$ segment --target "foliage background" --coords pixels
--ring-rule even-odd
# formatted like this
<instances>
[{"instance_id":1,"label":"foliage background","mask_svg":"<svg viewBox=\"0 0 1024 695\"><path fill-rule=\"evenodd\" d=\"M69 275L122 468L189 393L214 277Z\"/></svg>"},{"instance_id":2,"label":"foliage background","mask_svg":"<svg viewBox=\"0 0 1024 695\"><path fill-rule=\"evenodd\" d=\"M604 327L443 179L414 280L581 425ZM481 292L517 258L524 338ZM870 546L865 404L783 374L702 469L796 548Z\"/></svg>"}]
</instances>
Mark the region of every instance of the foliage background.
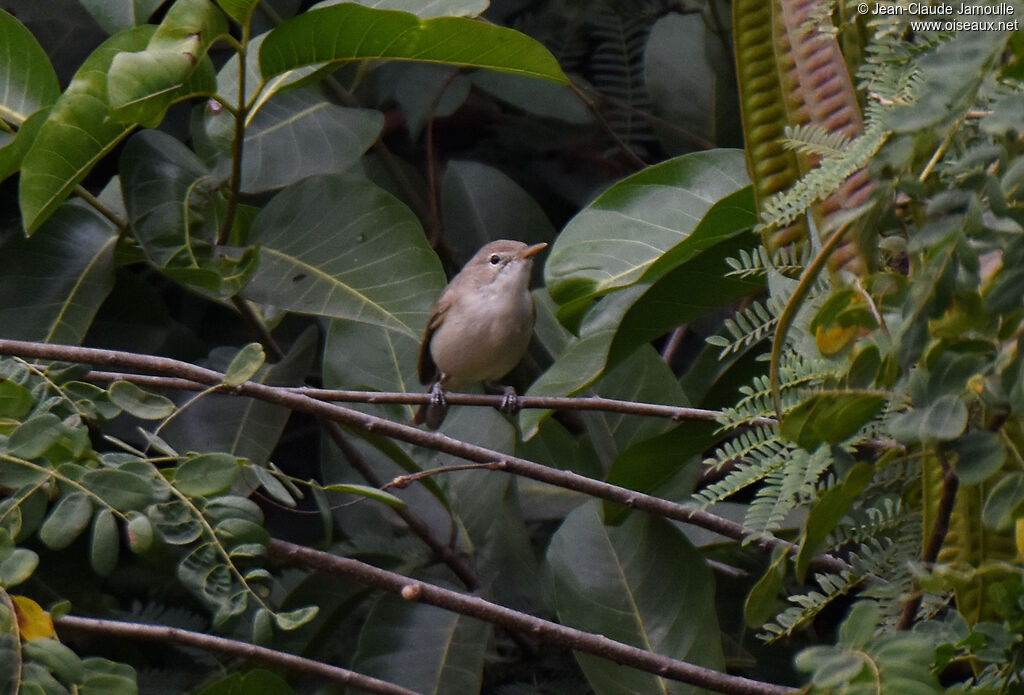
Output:
<instances>
[{"instance_id":1,"label":"foliage background","mask_svg":"<svg viewBox=\"0 0 1024 695\"><path fill-rule=\"evenodd\" d=\"M850 3L500 2L360 3L56 0L2 3L0 18L0 352L0 526L0 692L337 692L311 663L338 664L381 680L376 692L503 693L791 692L1016 692L1022 627L1020 379L1021 117L1020 32L911 32L908 19L858 16ZM530 397L593 396L622 401L525 408L513 422L487 407L455 407L439 436L406 428L420 393L414 355L432 302L449 276L483 243L499 237L552 243L536 279L537 338L510 380ZM423 598L447 588L592 634L568 648L549 624L521 628ZM799 69L824 44L857 128L841 132L815 119L820 90ZM327 409L284 387L303 385L392 395ZM654 667L619 666L597 634L638 648ZM229 636L231 643L188 643L151 625ZM264 645L278 676L256 668L244 645ZM142 628L133 638L86 618L113 618ZM42 343L110 349L115 352L32 351ZM396 590L369 565L409 577ZM311 660L285 668L273 657L287 652Z\"/></svg>"}]
</instances>

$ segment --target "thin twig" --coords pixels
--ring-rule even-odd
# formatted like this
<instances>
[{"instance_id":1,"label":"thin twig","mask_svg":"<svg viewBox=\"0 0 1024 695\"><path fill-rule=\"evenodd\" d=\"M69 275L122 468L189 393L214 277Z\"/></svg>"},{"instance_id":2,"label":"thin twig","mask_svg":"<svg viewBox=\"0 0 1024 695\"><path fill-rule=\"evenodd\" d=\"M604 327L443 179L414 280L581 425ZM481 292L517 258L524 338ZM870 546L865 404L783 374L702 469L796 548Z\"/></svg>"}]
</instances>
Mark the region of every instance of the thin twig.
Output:
<instances>
[{"instance_id":1,"label":"thin twig","mask_svg":"<svg viewBox=\"0 0 1024 695\"><path fill-rule=\"evenodd\" d=\"M295 671L307 675L320 677L335 683L382 695L418 695L416 692L397 685L335 666L287 653L239 641L167 626L80 617L67 615L56 619L54 625L62 631L106 636L114 636L128 640L137 640L184 645Z\"/></svg>"},{"instance_id":2,"label":"thin twig","mask_svg":"<svg viewBox=\"0 0 1024 695\"><path fill-rule=\"evenodd\" d=\"M518 403L521 409L531 408L561 410L601 411L652 417L663 417L678 421L696 421L717 422L722 415L720 411L669 405L593 397L560 397L518 396ZM376 404L420 405L428 402L431 394L424 392L386 392L328 389L308 387L281 387L293 393L307 396L316 400ZM85 378L90 381L105 383L118 380L130 381L141 386L182 390L203 390L206 385L186 379L97 370L92 370ZM445 399L451 405L464 405L501 407L504 399L502 395L477 394L446 392ZM758 417L744 423L751 427L776 425L774 418Z\"/></svg>"},{"instance_id":3,"label":"thin twig","mask_svg":"<svg viewBox=\"0 0 1024 695\"><path fill-rule=\"evenodd\" d=\"M588 98L585 89L571 80L568 86L573 93L591 112L598 124L631 162L638 170L645 168L649 165L633 151L629 146L614 130L601 112L599 107L592 99Z\"/></svg>"},{"instance_id":4,"label":"thin twig","mask_svg":"<svg viewBox=\"0 0 1024 695\"><path fill-rule=\"evenodd\" d=\"M535 636L547 643L560 645L666 678L693 684L711 690L732 695L788 695L797 691L791 688L722 673L658 654L595 634L558 624L495 604L480 598L452 591L357 561L280 540L272 539L269 547L270 555L279 561L342 576L398 594L407 600L420 602Z\"/></svg>"},{"instance_id":5,"label":"thin twig","mask_svg":"<svg viewBox=\"0 0 1024 695\"><path fill-rule=\"evenodd\" d=\"M782 351L788 331L802 303L831 254L844 238L849 225L842 225L836 229L811 262L806 267L796 287L791 294L778 318L777 327L773 339L770 359L769 378L771 390L771 399L777 418L782 419L781 392L779 365Z\"/></svg>"},{"instance_id":6,"label":"thin twig","mask_svg":"<svg viewBox=\"0 0 1024 695\"><path fill-rule=\"evenodd\" d=\"M96 197L81 185L75 187L74 192L77 196L102 215L116 227L120 230L124 230L127 226L127 222L119 217L116 213L105 205Z\"/></svg>"},{"instance_id":7,"label":"thin twig","mask_svg":"<svg viewBox=\"0 0 1024 695\"><path fill-rule=\"evenodd\" d=\"M333 404L313 399L300 393L250 381L233 388L221 387L221 393L251 397L335 421L342 425L370 432L480 463L492 463L500 470L579 492L667 518L699 526L738 541L752 540L752 545L768 551L776 547L793 548L793 544L779 538L759 536L742 525L706 512L571 472L554 468L449 437L443 433L427 431ZM121 351L0 339L0 354L91 364L105 367L118 366L144 371L168 373L209 385L222 384L224 375L220 372L170 358ZM847 563L833 556L820 555L811 562L813 568L836 573L851 570Z\"/></svg>"},{"instance_id":8,"label":"thin twig","mask_svg":"<svg viewBox=\"0 0 1024 695\"><path fill-rule=\"evenodd\" d=\"M437 248L441 240L442 226L440 220L440 191L438 185L438 168L434 137L435 113L445 92L448 88L461 73L461 69L455 69L442 84L435 95L429 110L430 116L427 123L426 136L426 168L430 210L429 231L428 240L432 248Z\"/></svg>"},{"instance_id":9,"label":"thin twig","mask_svg":"<svg viewBox=\"0 0 1024 695\"><path fill-rule=\"evenodd\" d=\"M234 135L232 143L232 159L226 210L218 235L217 244L222 245L229 242L241 191L242 163L248 107L246 100L247 55L251 22L251 17L242 23L242 36L237 48L238 68L238 103L234 116Z\"/></svg>"},{"instance_id":10,"label":"thin twig","mask_svg":"<svg viewBox=\"0 0 1024 695\"><path fill-rule=\"evenodd\" d=\"M663 360L667 365L671 363L688 332L688 325L683 325L674 329L670 334L661 354Z\"/></svg>"}]
</instances>

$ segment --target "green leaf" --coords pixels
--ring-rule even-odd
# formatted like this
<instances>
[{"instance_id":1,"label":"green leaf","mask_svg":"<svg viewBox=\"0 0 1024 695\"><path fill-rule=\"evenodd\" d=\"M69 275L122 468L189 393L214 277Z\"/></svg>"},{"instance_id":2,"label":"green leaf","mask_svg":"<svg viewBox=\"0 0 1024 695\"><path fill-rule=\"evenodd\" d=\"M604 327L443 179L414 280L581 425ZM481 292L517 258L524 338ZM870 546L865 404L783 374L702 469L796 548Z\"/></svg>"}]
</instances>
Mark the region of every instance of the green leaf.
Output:
<instances>
[{"instance_id":1,"label":"green leaf","mask_svg":"<svg viewBox=\"0 0 1024 695\"><path fill-rule=\"evenodd\" d=\"M30 234L36 231L100 159L110 151L131 129L131 125L119 124L107 119L107 72L115 56L122 51L136 51L144 48L155 30L153 26L144 26L115 35L96 48L80 67L69 86L56 102L23 161L20 179L19 200L25 230Z\"/></svg>"},{"instance_id":2,"label":"green leaf","mask_svg":"<svg viewBox=\"0 0 1024 695\"><path fill-rule=\"evenodd\" d=\"M589 386L640 347L678 326L707 315L718 308L758 290L760 283L724 277L725 259L739 248L749 247L750 236L734 228L735 236L699 253L693 258L663 273L659 267L649 272L654 279L612 292L591 309L579 329L580 339L570 342L544 374L531 385L528 395L574 395ZM524 439L534 435L537 425L551 413L538 409L523 411L520 418Z\"/></svg>"},{"instance_id":3,"label":"green leaf","mask_svg":"<svg viewBox=\"0 0 1024 695\"><path fill-rule=\"evenodd\" d=\"M131 666L114 662L100 657L91 657L83 660L83 664L86 674L82 685L78 691L79 695L138 695L138 690L135 671Z\"/></svg>"},{"instance_id":4,"label":"green leaf","mask_svg":"<svg viewBox=\"0 0 1024 695\"><path fill-rule=\"evenodd\" d=\"M208 0L175 0L143 51L126 51L114 56L108 72L108 99L112 119L124 123L140 123L150 128L158 125L168 107L178 98L188 79L202 63L209 45L228 30L223 14ZM212 66L206 64L206 70L197 71L204 76L203 85L198 88L194 85L188 91L215 91L215 85Z\"/></svg>"},{"instance_id":5,"label":"green leaf","mask_svg":"<svg viewBox=\"0 0 1024 695\"><path fill-rule=\"evenodd\" d=\"M483 13L487 8L489 4L488 0L354 0L358 4L368 7L381 9L396 10L413 13L422 18L441 16L476 16ZM352 0L325 0L315 5L313 9L334 5Z\"/></svg>"},{"instance_id":6,"label":"green leaf","mask_svg":"<svg viewBox=\"0 0 1024 695\"><path fill-rule=\"evenodd\" d=\"M0 549L0 587L9 588L18 585L30 578L39 563L39 556L34 552L25 548L15 548L5 555ZM2 666L2 657L0 657L0 666Z\"/></svg>"},{"instance_id":7,"label":"green leaf","mask_svg":"<svg viewBox=\"0 0 1024 695\"><path fill-rule=\"evenodd\" d=\"M162 0L78 0L108 34L112 34L146 23L155 10L162 4Z\"/></svg>"},{"instance_id":8,"label":"green leaf","mask_svg":"<svg viewBox=\"0 0 1024 695\"><path fill-rule=\"evenodd\" d=\"M113 572L117 565L120 546L118 528L113 513L107 509L103 509L94 517L90 547L90 564L95 572L101 576L108 576Z\"/></svg>"},{"instance_id":9,"label":"green leaf","mask_svg":"<svg viewBox=\"0 0 1024 695\"><path fill-rule=\"evenodd\" d=\"M23 646L26 657L43 665L56 676L67 683L80 683L84 680L85 671L81 660L74 651L57 640L52 638L29 640Z\"/></svg>"},{"instance_id":10,"label":"green leaf","mask_svg":"<svg viewBox=\"0 0 1024 695\"><path fill-rule=\"evenodd\" d=\"M780 433L806 450L813 451L824 443L837 445L855 434L881 411L886 399L883 395L873 393L841 392L816 393L804 400L787 413L780 424Z\"/></svg>"},{"instance_id":11,"label":"green leaf","mask_svg":"<svg viewBox=\"0 0 1024 695\"><path fill-rule=\"evenodd\" d=\"M20 126L36 111L54 103L60 94L60 88L56 74L44 50L31 32L6 11L0 8L0 118ZM4 144L3 135L0 135L0 145Z\"/></svg>"},{"instance_id":12,"label":"green leaf","mask_svg":"<svg viewBox=\"0 0 1024 695\"><path fill-rule=\"evenodd\" d=\"M640 492L652 492L660 485L681 474L686 467L690 467L693 479L697 476L695 457L709 448L716 440L715 431L719 425L715 423L695 421L676 427L661 435L647 439L640 437L617 455L609 468L606 477L606 482ZM604 509L606 523L613 524L621 520L630 510L623 505L605 502ZM624 424L626 428L630 427L627 419ZM614 379L614 372L607 378Z\"/></svg>"},{"instance_id":13,"label":"green leaf","mask_svg":"<svg viewBox=\"0 0 1024 695\"><path fill-rule=\"evenodd\" d=\"M124 512L143 508L153 500L153 488L149 480L141 476L131 472L125 466L117 469L104 469L90 470L82 476L80 483L103 501L118 511Z\"/></svg>"},{"instance_id":14,"label":"green leaf","mask_svg":"<svg viewBox=\"0 0 1024 695\"><path fill-rule=\"evenodd\" d=\"M19 695L25 689L21 687L19 675L22 669L22 656L20 646L20 638L18 620L13 603L6 592L0 591L0 695Z\"/></svg>"},{"instance_id":15,"label":"green leaf","mask_svg":"<svg viewBox=\"0 0 1024 695\"><path fill-rule=\"evenodd\" d=\"M1000 479L988 494L982 510L981 517L985 527L998 532L1006 531L1012 527L1024 508L1024 474L1014 472L1008 474Z\"/></svg>"},{"instance_id":16,"label":"green leaf","mask_svg":"<svg viewBox=\"0 0 1024 695\"><path fill-rule=\"evenodd\" d=\"M274 613L273 618L275 623L279 629L287 631L294 630L306 624L315 618L319 610L317 606L309 606L286 612Z\"/></svg>"},{"instance_id":17,"label":"green leaf","mask_svg":"<svg viewBox=\"0 0 1024 695\"><path fill-rule=\"evenodd\" d=\"M430 248L414 215L394 198L366 180L331 175L311 177L289 187L273 198L254 220L250 241L260 246L260 267L242 294L255 302L303 313L342 318L399 332L418 342L435 296L431 293L444 282L439 263Z\"/></svg>"},{"instance_id":18,"label":"green leaf","mask_svg":"<svg viewBox=\"0 0 1024 695\"><path fill-rule=\"evenodd\" d=\"M174 485L180 492L191 497L209 496L225 491L234 483L242 469L239 459L229 454L215 454L202 454L188 459L176 468L174 476Z\"/></svg>"},{"instance_id":19,"label":"green leaf","mask_svg":"<svg viewBox=\"0 0 1024 695\"><path fill-rule=\"evenodd\" d=\"M953 440L960 436L966 428L968 415L967 408L963 401L954 394L945 394L926 404L895 415L889 420L889 428L895 438L905 443L946 441Z\"/></svg>"},{"instance_id":20,"label":"green leaf","mask_svg":"<svg viewBox=\"0 0 1024 695\"><path fill-rule=\"evenodd\" d=\"M10 455L26 459L33 459L41 457L63 437L65 433L60 419L52 413L44 413L34 416L23 422L12 432L8 441Z\"/></svg>"},{"instance_id":21,"label":"green leaf","mask_svg":"<svg viewBox=\"0 0 1024 695\"><path fill-rule=\"evenodd\" d=\"M70 545L85 529L88 525L93 513L93 503L85 493L76 490L62 497L52 510L40 528L39 537L48 547L54 550L60 550Z\"/></svg>"},{"instance_id":22,"label":"green leaf","mask_svg":"<svg viewBox=\"0 0 1024 695\"><path fill-rule=\"evenodd\" d=\"M261 669L256 669L243 673L236 672L222 678L196 692L196 695L295 695L295 692L282 677L272 672Z\"/></svg>"},{"instance_id":23,"label":"green leaf","mask_svg":"<svg viewBox=\"0 0 1024 695\"><path fill-rule=\"evenodd\" d=\"M1007 451L996 432L980 431L968 432L953 443L952 450L956 453L955 469L960 485L972 485L982 483L1001 469L1007 457Z\"/></svg>"},{"instance_id":24,"label":"green leaf","mask_svg":"<svg viewBox=\"0 0 1024 695\"><path fill-rule=\"evenodd\" d=\"M856 602L850 610L846 618L841 625L839 635L839 643L846 647L854 649L860 649L867 645L879 623L880 617L880 611L877 603L870 600Z\"/></svg>"},{"instance_id":25,"label":"green leaf","mask_svg":"<svg viewBox=\"0 0 1024 695\"><path fill-rule=\"evenodd\" d=\"M353 670L421 693L480 693L485 654L490 632L489 624L431 606L403 600L396 597L386 596L374 605L360 631L358 647L352 663Z\"/></svg>"},{"instance_id":26,"label":"green leaf","mask_svg":"<svg viewBox=\"0 0 1024 695\"><path fill-rule=\"evenodd\" d=\"M190 286L195 291L214 298L232 296L249 281L258 259L256 248L236 249L217 245L220 197L216 189L219 180L193 152L173 137L157 131L145 131L130 139L121 156L122 181L127 212L137 238L150 261L172 279Z\"/></svg>"},{"instance_id":27,"label":"green leaf","mask_svg":"<svg viewBox=\"0 0 1024 695\"><path fill-rule=\"evenodd\" d=\"M789 553L788 549L779 546L773 549L770 563L762 576L751 589L744 603L744 623L751 628L756 628L762 625L778 611L779 595L785 576Z\"/></svg>"},{"instance_id":28,"label":"green leaf","mask_svg":"<svg viewBox=\"0 0 1024 695\"><path fill-rule=\"evenodd\" d=\"M243 25L247 23L251 15L259 0L217 0L217 4L236 22Z\"/></svg>"},{"instance_id":29,"label":"green leaf","mask_svg":"<svg viewBox=\"0 0 1024 695\"><path fill-rule=\"evenodd\" d=\"M154 538L154 532L153 525L149 518L143 514L136 512L129 514L126 526L126 535L129 548L135 553L143 553L149 550L152 546Z\"/></svg>"},{"instance_id":30,"label":"green leaf","mask_svg":"<svg viewBox=\"0 0 1024 695\"><path fill-rule=\"evenodd\" d=\"M266 465L280 438L290 414L289 409L260 400L213 393L205 396L178 414L161 433L178 451L219 451L250 460L256 466ZM302 383L317 355L318 339L316 327L310 326L296 339L283 359L273 364L264 365L250 380L272 386L296 386ZM217 348L209 355L206 366L219 371L229 371L231 361L237 356L230 348ZM255 468L244 473L245 478L257 478L262 482L263 476ZM248 481L254 486L256 481Z\"/></svg>"},{"instance_id":31,"label":"green leaf","mask_svg":"<svg viewBox=\"0 0 1024 695\"><path fill-rule=\"evenodd\" d=\"M198 539L203 534L203 527L200 521L194 516L190 507L182 502L177 500L168 502L153 506L147 510L147 514L153 525L167 543L174 545L185 545Z\"/></svg>"},{"instance_id":32,"label":"green leaf","mask_svg":"<svg viewBox=\"0 0 1024 695\"><path fill-rule=\"evenodd\" d=\"M374 487L364 485L352 484L342 484L331 484L323 486L323 490L359 495L385 504L393 508L405 508L406 503L401 499Z\"/></svg>"},{"instance_id":33,"label":"green leaf","mask_svg":"<svg viewBox=\"0 0 1024 695\"><path fill-rule=\"evenodd\" d=\"M166 397L145 391L131 382L123 381L115 381L108 389L108 394L111 401L128 413L141 419L152 420L165 418L171 415L176 409L175 404Z\"/></svg>"},{"instance_id":34,"label":"green leaf","mask_svg":"<svg viewBox=\"0 0 1024 695\"><path fill-rule=\"evenodd\" d=\"M233 359L225 373L223 384L230 387L236 387L251 379L265 362L266 356L262 346L258 343L249 343L241 349Z\"/></svg>"},{"instance_id":35,"label":"green leaf","mask_svg":"<svg viewBox=\"0 0 1024 695\"><path fill-rule=\"evenodd\" d=\"M798 581L803 582L811 561L822 549L826 539L853 503L871 480L873 473L873 466L866 462L858 462L853 466L840 483L824 492L808 513L804 526L795 565L795 573Z\"/></svg>"},{"instance_id":36,"label":"green leaf","mask_svg":"<svg viewBox=\"0 0 1024 695\"><path fill-rule=\"evenodd\" d=\"M318 63L384 59L420 61L475 68L485 68L542 78L561 83L568 81L554 57L539 42L510 29L462 17L441 17L423 20L404 12L371 9L352 4L343 4L323 9L310 11L286 21L268 34L260 49L260 67L263 77L268 78L292 69Z\"/></svg>"},{"instance_id":37,"label":"green leaf","mask_svg":"<svg viewBox=\"0 0 1024 695\"><path fill-rule=\"evenodd\" d=\"M244 192L253 193L278 189L315 174L336 174L351 168L378 139L384 126L383 114L375 109L346 108L326 101L318 87L314 86L282 93L263 105L246 129L243 153L241 187ZM217 115L221 120L233 118L228 112Z\"/></svg>"},{"instance_id":38,"label":"green leaf","mask_svg":"<svg viewBox=\"0 0 1024 695\"><path fill-rule=\"evenodd\" d=\"M530 244L549 241L555 237L555 231L544 211L536 201L512 179L495 167L468 160L454 160L447 163L441 185L441 202L442 222L448 236L450 249L454 261L461 266L486 243L500 239L514 239ZM509 215L508 210L516 210L516 215Z\"/></svg>"},{"instance_id":39,"label":"green leaf","mask_svg":"<svg viewBox=\"0 0 1024 695\"><path fill-rule=\"evenodd\" d=\"M46 107L37 111L22 124L13 140L4 145L0 146L0 181L2 181L20 169L25 155L32 145L42 125L49 116L50 108ZM0 134L0 144L4 137Z\"/></svg>"},{"instance_id":40,"label":"green leaf","mask_svg":"<svg viewBox=\"0 0 1024 695\"><path fill-rule=\"evenodd\" d=\"M7 417L19 419L25 415L31 410L34 400L29 389L9 379L0 377L0 417Z\"/></svg>"},{"instance_id":41,"label":"green leaf","mask_svg":"<svg viewBox=\"0 0 1024 695\"><path fill-rule=\"evenodd\" d=\"M13 238L0 249L0 322L7 338L69 344L81 344L97 312L114 285L114 253L118 232L111 222L92 210L76 205L66 205L59 208L42 228L42 232L30 238Z\"/></svg>"},{"instance_id":42,"label":"green leaf","mask_svg":"<svg viewBox=\"0 0 1024 695\"><path fill-rule=\"evenodd\" d=\"M545 280L548 291L561 308L559 317L578 318L594 299L612 290L630 286L644 278L651 279L703 252L756 221L750 201L730 198L748 185L744 155L740 150L713 150L679 157L647 168L618 182L603 193L569 222L558 237L545 264Z\"/></svg>"},{"instance_id":43,"label":"green leaf","mask_svg":"<svg viewBox=\"0 0 1024 695\"><path fill-rule=\"evenodd\" d=\"M600 522L600 503L590 502L570 513L552 539L546 556L552 572L555 604L561 623L711 669L721 669L724 664L714 600L714 580L701 555L671 523L645 514L632 514L623 525L609 529ZM576 652L576 658L597 695L629 693L670 692L675 686L655 675L621 668L611 662Z\"/></svg>"}]
</instances>

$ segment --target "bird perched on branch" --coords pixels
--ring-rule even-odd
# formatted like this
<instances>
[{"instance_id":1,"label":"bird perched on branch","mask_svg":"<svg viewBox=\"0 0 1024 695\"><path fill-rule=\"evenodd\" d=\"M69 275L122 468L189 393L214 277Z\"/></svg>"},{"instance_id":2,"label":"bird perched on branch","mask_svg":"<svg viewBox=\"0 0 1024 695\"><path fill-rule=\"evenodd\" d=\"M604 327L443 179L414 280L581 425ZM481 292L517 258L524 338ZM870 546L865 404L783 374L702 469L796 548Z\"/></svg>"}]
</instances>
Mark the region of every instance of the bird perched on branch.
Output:
<instances>
[{"instance_id":1,"label":"bird perched on branch","mask_svg":"<svg viewBox=\"0 0 1024 695\"><path fill-rule=\"evenodd\" d=\"M430 401L417 410L413 422L437 430L448 411L444 393L478 381L491 385L512 370L524 355L533 331L534 311L529 285L533 257L547 246L544 242L530 246L519 241L499 240L484 245L450 282L440 295L429 319L419 352L418 372L421 383L430 385ZM506 386L502 410L510 414L516 410L517 398L514 390Z\"/></svg>"}]
</instances>

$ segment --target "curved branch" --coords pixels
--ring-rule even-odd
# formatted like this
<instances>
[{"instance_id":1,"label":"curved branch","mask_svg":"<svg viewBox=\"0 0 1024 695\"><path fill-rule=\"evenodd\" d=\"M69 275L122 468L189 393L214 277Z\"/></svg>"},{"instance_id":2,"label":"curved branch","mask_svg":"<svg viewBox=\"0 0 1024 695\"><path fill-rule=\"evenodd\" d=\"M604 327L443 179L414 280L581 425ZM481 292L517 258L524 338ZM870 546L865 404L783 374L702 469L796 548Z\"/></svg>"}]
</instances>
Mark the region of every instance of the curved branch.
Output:
<instances>
[{"instance_id":1,"label":"curved branch","mask_svg":"<svg viewBox=\"0 0 1024 695\"><path fill-rule=\"evenodd\" d=\"M172 627L66 615L54 620L55 626L63 630L82 633L117 636L125 639L177 644L219 653L324 678L329 681L381 695L417 695L416 692L394 684L338 667L291 654L234 640Z\"/></svg>"},{"instance_id":2,"label":"curved branch","mask_svg":"<svg viewBox=\"0 0 1024 695\"><path fill-rule=\"evenodd\" d=\"M518 403L521 409L532 408L562 410L599 411L653 417L662 417L677 421L694 421L717 422L722 413L715 410L604 398L599 396L579 397L518 396ZM382 404L419 405L429 402L430 394L426 392L385 392L302 387L280 387L288 391L324 401ZM186 379L94 370L84 377L89 381L104 382L123 380L154 388L168 388L182 390L202 390L208 387L204 383ZM445 400L451 405L471 405L499 408L503 405L504 395L498 395L445 392ZM743 424L750 427L776 425L775 418L757 417Z\"/></svg>"},{"instance_id":3,"label":"curved branch","mask_svg":"<svg viewBox=\"0 0 1024 695\"><path fill-rule=\"evenodd\" d=\"M763 537L735 522L661 498L541 464L452 438L440 433L427 431L333 404L317 400L290 390L249 381L233 388L223 388L221 392L255 398L334 421L346 426L382 435L475 462L493 464L494 468L679 521L702 527L738 541L753 540L752 545L768 551L776 547L793 548L793 543L774 537ZM83 363L108 367L115 366L174 375L210 386L223 384L224 375L219 372L174 359L120 351L0 339L0 354ZM822 554L811 561L812 568L838 573L852 569L842 559Z\"/></svg>"},{"instance_id":4,"label":"curved branch","mask_svg":"<svg viewBox=\"0 0 1024 695\"><path fill-rule=\"evenodd\" d=\"M788 695L797 691L791 688L726 674L658 654L613 640L602 635L590 633L531 616L490 602L478 597L462 594L353 560L273 538L269 547L271 556L283 562L342 576L401 595L404 599L427 604L536 636L546 642L567 647L666 678L696 685L714 691L731 695Z\"/></svg>"}]
</instances>

